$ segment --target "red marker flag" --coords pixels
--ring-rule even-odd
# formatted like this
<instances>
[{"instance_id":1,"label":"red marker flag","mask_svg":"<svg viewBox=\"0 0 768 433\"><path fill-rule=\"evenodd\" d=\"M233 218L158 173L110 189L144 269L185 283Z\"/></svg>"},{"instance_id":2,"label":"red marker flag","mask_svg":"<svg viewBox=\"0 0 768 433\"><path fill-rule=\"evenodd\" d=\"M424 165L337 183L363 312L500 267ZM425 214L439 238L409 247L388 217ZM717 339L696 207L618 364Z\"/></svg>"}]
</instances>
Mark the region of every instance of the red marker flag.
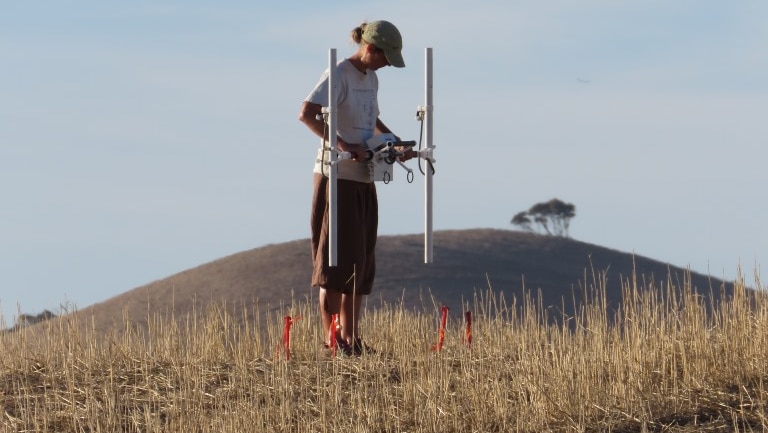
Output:
<instances>
[{"instance_id":1,"label":"red marker flag","mask_svg":"<svg viewBox=\"0 0 768 433\"><path fill-rule=\"evenodd\" d=\"M331 350L333 356L337 355L336 354L337 348L337 336L338 318L338 314L333 314L331 317L331 321L329 329L329 347Z\"/></svg>"},{"instance_id":2,"label":"red marker flag","mask_svg":"<svg viewBox=\"0 0 768 433\"><path fill-rule=\"evenodd\" d=\"M288 315L289 316L285 316L284 321L283 345L285 352L287 360L290 360L291 355L290 350L290 330L293 323L301 318L301 316L294 318Z\"/></svg>"},{"instance_id":3,"label":"red marker flag","mask_svg":"<svg viewBox=\"0 0 768 433\"><path fill-rule=\"evenodd\" d=\"M465 311L465 322L466 326L465 333L465 342L467 347L471 349L472 339L472 316L471 311Z\"/></svg>"},{"instance_id":4,"label":"red marker flag","mask_svg":"<svg viewBox=\"0 0 768 433\"><path fill-rule=\"evenodd\" d=\"M438 336L438 343L432 346L432 350L435 351L440 352L442 349L445 337L445 330L447 322L447 317L449 309L446 305L441 308L441 319L439 331Z\"/></svg>"}]
</instances>

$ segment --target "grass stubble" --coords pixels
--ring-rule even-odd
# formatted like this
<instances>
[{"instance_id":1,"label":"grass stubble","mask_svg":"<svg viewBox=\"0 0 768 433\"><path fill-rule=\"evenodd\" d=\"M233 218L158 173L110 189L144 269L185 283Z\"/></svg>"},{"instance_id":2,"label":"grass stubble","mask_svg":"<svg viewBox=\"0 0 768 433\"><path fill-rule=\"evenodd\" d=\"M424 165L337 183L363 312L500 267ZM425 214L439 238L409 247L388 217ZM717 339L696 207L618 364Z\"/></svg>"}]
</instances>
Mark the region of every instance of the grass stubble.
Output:
<instances>
[{"instance_id":1,"label":"grass stubble","mask_svg":"<svg viewBox=\"0 0 768 433\"><path fill-rule=\"evenodd\" d=\"M738 432L767 430L768 308L764 290L751 291L738 279L732 295L713 305L687 285L656 287L633 276L622 282L623 302L616 310L605 304L605 276L597 273L583 290L590 299L571 317L550 317L556 309L542 307L534 294L508 300L488 287L467 304L474 316L471 349L464 340L463 312L451 312L443 351L430 350L437 338L439 305L432 316L391 305L363 313L364 338L378 353L354 358L328 357L321 349L314 301L306 300L288 305L269 319L242 323L217 306L184 318L154 317L144 329L126 322L124 329L101 335L71 314L39 326L0 334L0 429L4 432L604 432ZM283 315L298 318L291 329L291 357L288 361L282 348Z\"/></svg>"}]
</instances>

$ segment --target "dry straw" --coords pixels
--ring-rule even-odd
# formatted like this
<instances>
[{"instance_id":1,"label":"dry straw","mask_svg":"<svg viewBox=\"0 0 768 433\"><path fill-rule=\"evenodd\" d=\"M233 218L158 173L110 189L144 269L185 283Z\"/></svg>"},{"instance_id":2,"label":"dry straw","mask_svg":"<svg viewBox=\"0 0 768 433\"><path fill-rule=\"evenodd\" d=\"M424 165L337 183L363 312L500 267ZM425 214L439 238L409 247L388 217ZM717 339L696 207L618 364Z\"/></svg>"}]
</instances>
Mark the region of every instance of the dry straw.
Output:
<instances>
[{"instance_id":1,"label":"dry straw","mask_svg":"<svg viewBox=\"0 0 768 433\"><path fill-rule=\"evenodd\" d=\"M432 314L420 314L394 305L367 312L363 319L365 338L378 352L357 357L330 357L321 349L317 314L312 302L296 302L266 320L244 323L218 307L186 317L153 317L145 329L131 326L102 335L74 315L0 336L0 396L3 404L0 425L3 432L520 432L766 431L766 376L768 372L768 304L762 291L753 292L738 280L732 294L713 304L687 285L658 287L633 277L623 283L623 303L616 310L605 302L605 274L594 274L590 285L580 289L590 299L571 316L553 317L535 295L509 300L490 289L478 294L470 306L474 317L471 349L467 344L463 312L451 312L440 352L432 350L440 324L439 306ZM303 318L292 322L289 361L283 352L285 316Z\"/></svg>"}]
</instances>

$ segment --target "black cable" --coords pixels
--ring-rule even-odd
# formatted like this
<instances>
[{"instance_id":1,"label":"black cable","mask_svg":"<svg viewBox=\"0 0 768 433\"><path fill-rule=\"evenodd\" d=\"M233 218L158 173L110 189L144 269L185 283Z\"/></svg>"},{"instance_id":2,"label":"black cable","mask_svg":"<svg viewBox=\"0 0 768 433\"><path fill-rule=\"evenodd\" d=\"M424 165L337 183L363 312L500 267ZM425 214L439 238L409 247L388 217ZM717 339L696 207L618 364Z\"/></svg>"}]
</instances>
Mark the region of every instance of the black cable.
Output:
<instances>
[{"instance_id":1,"label":"black cable","mask_svg":"<svg viewBox=\"0 0 768 433\"><path fill-rule=\"evenodd\" d=\"M327 120L325 116L321 115L323 123L322 149L321 156L321 174L326 174L324 169L325 165L325 153L326 149L330 149L330 147L326 147L326 140L328 129L328 124ZM330 151L329 153L329 159L330 157ZM330 173L330 167L329 169L329 175Z\"/></svg>"},{"instance_id":2,"label":"black cable","mask_svg":"<svg viewBox=\"0 0 768 433\"><path fill-rule=\"evenodd\" d=\"M425 113L421 113L423 114L419 116L420 118L420 125L419 144L419 148L418 146L419 151L417 154L417 158L419 159L418 164L419 169L422 175L426 175L422 167L421 163L421 159L420 152L422 149L422 141L424 133L424 119ZM435 174L435 170L431 160L425 158L426 161L430 168L433 175Z\"/></svg>"}]
</instances>

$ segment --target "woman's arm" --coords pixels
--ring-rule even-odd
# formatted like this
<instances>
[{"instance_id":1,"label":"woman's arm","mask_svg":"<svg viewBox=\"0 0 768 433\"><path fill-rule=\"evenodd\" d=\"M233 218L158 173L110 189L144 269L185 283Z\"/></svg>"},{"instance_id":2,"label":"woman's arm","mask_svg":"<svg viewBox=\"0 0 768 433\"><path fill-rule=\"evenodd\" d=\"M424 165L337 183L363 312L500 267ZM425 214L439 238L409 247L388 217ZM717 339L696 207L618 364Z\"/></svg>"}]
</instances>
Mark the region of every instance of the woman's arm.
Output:
<instances>
[{"instance_id":1,"label":"woman's arm","mask_svg":"<svg viewBox=\"0 0 768 433\"><path fill-rule=\"evenodd\" d=\"M322 107L321 105L305 101L302 105L299 115L299 120L307 126L313 133L322 138L327 138L324 134L328 132L325 129L325 122L322 116ZM347 143L337 136L337 145L341 151L349 152L353 154L353 159L365 159L365 150L362 144Z\"/></svg>"},{"instance_id":2,"label":"woman's arm","mask_svg":"<svg viewBox=\"0 0 768 433\"><path fill-rule=\"evenodd\" d=\"M313 133L322 138L324 134L324 122L321 115L319 120L318 116L322 114L322 107L321 105L305 101L302 105L299 115L299 120L307 126Z\"/></svg>"},{"instance_id":3,"label":"woman's arm","mask_svg":"<svg viewBox=\"0 0 768 433\"><path fill-rule=\"evenodd\" d=\"M392 132L383 122L380 118L377 118L375 130L376 134L387 133L392 133L395 137L396 141L401 141L400 137L394 134ZM404 152L404 155L399 159L402 161L406 161L412 158L417 156L417 153L411 149L406 149L405 147L397 146L396 147L400 152Z\"/></svg>"},{"instance_id":4,"label":"woman's arm","mask_svg":"<svg viewBox=\"0 0 768 433\"><path fill-rule=\"evenodd\" d=\"M376 122L375 131L376 134L388 133L392 133L392 131L384 124L380 118L377 118ZM395 138L399 141L401 141L399 137L395 135Z\"/></svg>"}]
</instances>

